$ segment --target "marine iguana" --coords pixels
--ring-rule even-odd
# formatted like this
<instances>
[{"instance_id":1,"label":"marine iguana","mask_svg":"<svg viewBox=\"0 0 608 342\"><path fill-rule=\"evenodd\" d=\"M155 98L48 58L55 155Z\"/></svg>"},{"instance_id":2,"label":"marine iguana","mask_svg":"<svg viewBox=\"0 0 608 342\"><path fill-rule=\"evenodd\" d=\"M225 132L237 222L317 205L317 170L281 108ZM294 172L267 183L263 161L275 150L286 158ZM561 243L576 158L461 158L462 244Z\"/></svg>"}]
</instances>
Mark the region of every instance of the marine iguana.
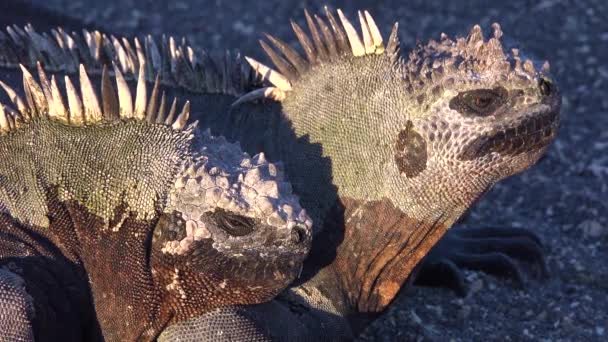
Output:
<instances>
[{"instance_id":1,"label":"marine iguana","mask_svg":"<svg viewBox=\"0 0 608 342\"><path fill-rule=\"evenodd\" d=\"M286 301L294 319L310 324L310 317L320 311L330 312L344 318L345 331L356 333L390 304L416 265L455 221L497 181L525 170L537 161L554 138L558 129L561 98L557 89L548 76L548 62L538 71L530 60L521 60L518 49L506 54L500 42L502 31L498 24L492 24L493 35L486 41L479 26L474 26L468 36L451 40L447 35L414 49L407 60L400 57L396 23L385 47L379 30L369 12L358 12L362 36L338 9L339 22L326 7L326 19L305 13L310 35L292 21L292 26L305 55L269 34L261 44L276 70L248 57L249 62L269 84L240 97L227 117L218 117L204 123L231 139L240 141L246 150L264 150L271 158L282 160L296 191L316 223L312 251L305 265L305 277L288 291ZM308 335L301 331L276 332L276 324L266 322L258 312L247 315L236 309L234 313L261 326L268 339L313 339L332 334L321 324L307 326L308 330L324 332ZM162 336L172 337L190 333L198 327L202 335L209 332L209 325L201 318L168 329ZM252 109L247 102L268 98L278 102L264 114ZM248 311L284 311L270 303Z\"/></svg>"},{"instance_id":2,"label":"marine iguana","mask_svg":"<svg viewBox=\"0 0 608 342\"><path fill-rule=\"evenodd\" d=\"M250 151L265 150L274 158L288 154L286 169L314 217L326 217L325 224L317 225L312 254L302 280L271 303L254 306L219 309L192 321L170 327L160 338L216 338L221 331L226 338L320 338L319 334L337 337L347 337L362 326L352 322L374 316L388 305L415 265L453 221L491 184L534 163L556 133L559 96L554 86L528 62L522 64L517 55L506 56L499 42L500 29L495 26L495 37L485 43L477 26L468 37L453 41L447 38L418 47L407 62L400 60L395 28L386 48L377 43L380 36L370 15L362 15L363 43L355 39L356 33L345 17L341 16L343 28L328 11L329 25L317 17L309 19L312 38L307 37L297 25L293 26L309 55L305 60L275 38L269 40L283 52L283 57L271 51L272 57L289 70L287 78L253 63L270 79L293 89L285 95L286 88L255 90L240 102L266 93L284 101L280 104L242 104L232 108L229 115L223 114L239 89L254 86L239 70L242 66L222 61L219 68L222 78L205 79L219 70L206 56L170 40L160 50L151 39L135 49L117 45L115 40L96 33L85 33L87 44L72 44L72 60L90 59L92 64L116 58L129 61L131 73L137 70L138 61L149 60L147 76L151 81L155 70L161 70L161 82L173 89L202 93L192 97L193 104L200 104L203 124L242 143ZM308 131L311 118L299 122L293 118L304 118L313 113L293 111L291 96L305 100L309 91L301 92L303 81L312 82L327 71L333 83L320 94L311 93L312 106L338 100L331 90L349 87L356 93L358 85L365 84L374 96L369 103L345 102L334 108L347 108L355 103L364 115L326 115L327 120L380 120L389 108L398 113L386 118L394 126L370 125L329 127L340 133L355 133L354 138L379 141L377 154L358 154L359 141L347 136L340 140L319 136L321 129ZM358 190L393 191L394 198L374 198L378 193L365 194L366 203L339 192L357 190L357 180L347 177L353 166L361 166L362 158L384 158L388 171L395 172L396 179L369 178L372 188L361 185ZM488 112L486 117L458 104L480 96L502 101L495 110L505 127L492 127L489 121L497 118ZM403 186L420 195L424 202L412 204L412 213L404 212L398 190ZM396 129L400 120L402 125L390 141L381 141L392 135L368 136L364 130L373 128ZM531 137L518 131L525 110L530 110ZM452 196L449 182L471 186L462 196ZM448 212L424 223L424 215L434 216L431 209L444 210L440 204L448 205ZM421 181L422 174L437 180L434 193ZM448 137L443 135L444 124L462 124ZM472 172L450 178L437 171L459 170ZM210 95L208 83L221 83L224 91ZM508 147L509 143L533 142L537 135L540 140L536 144ZM362 67L346 77L342 73L354 64ZM267 319L271 315L282 315L284 325ZM506 92L483 87L497 82ZM502 128L511 133L500 138L492 136ZM436 112L432 123L424 114L434 108ZM382 53L361 55L360 47ZM485 134L491 143L473 142ZM384 180L392 182L393 189L381 188ZM74 68L60 64L59 69L73 72ZM478 131L467 131L467 125L480 126ZM48 61L54 54L39 54ZM455 94L460 87L467 96ZM453 107L449 106L452 98L458 98ZM449 64L455 60L462 70ZM479 95L473 89L477 87L483 88ZM316 199L312 191L321 191ZM394 155L387 159L387 149ZM318 168L305 167L310 162ZM411 82L421 80L415 88ZM318 141L307 140L306 134Z\"/></svg>"},{"instance_id":3,"label":"marine iguana","mask_svg":"<svg viewBox=\"0 0 608 342\"><path fill-rule=\"evenodd\" d=\"M65 97L54 75L49 79L42 67L38 68L39 82L22 66L24 91L20 92L0 81L11 102L0 104L0 283L0 328L2 339L26 341L87 340L154 340L167 325L200 315L221 306L260 303L272 299L297 276L310 246L312 222L300 205L281 169L260 154L251 158L236 145L198 130L195 124L186 125L191 108L188 101L178 113L175 99L168 111L165 93L160 98L158 80L149 97L144 76L144 64L140 64L135 101L119 69L115 68L117 91L112 85L107 68L102 71L100 98L83 65L79 66L79 91L69 77L65 77Z\"/></svg>"}]
</instances>

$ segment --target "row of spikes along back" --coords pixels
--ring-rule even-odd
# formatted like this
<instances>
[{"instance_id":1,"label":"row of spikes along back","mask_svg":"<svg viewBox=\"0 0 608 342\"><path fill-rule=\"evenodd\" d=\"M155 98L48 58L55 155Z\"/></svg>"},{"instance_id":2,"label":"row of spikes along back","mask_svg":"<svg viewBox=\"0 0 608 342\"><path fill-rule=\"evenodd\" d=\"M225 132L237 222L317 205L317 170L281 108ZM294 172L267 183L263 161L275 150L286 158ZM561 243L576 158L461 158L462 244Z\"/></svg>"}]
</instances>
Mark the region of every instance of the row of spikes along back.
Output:
<instances>
[{"instance_id":1,"label":"row of spikes along back","mask_svg":"<svg viewBox=\"0 0 608 342\"><path fill-rule=\"evenodd\" d=\"M112 84L107 68L103 68L101 80L101 101L88 76L84 66L80 65L79 72L80 96L69 76L65 76L65 97L61 92L54 75L49 79L39 63L38 68L40 84L36 81L30 72L22 65L20 66L23 73L23 85L25 97L25 102L12 87L0 81L0 85L12 101L12 106L0 103L0 133L9 133L17 128L22 124L39 117L44 117L74 126L90 125L102 122L115 122L121 120L144 120L150 123L163 124L170 126L176 130L183 130L186 126L190 111L190 102L186 101L180 113L177 113L177 99L174 98L168 112L165 92L159 98L160 76L157 76L152 92L149 98L144 74L145 64L141 64L134 103L127 83L118 68L114 68L116 79L116 90Z\"/></svg>"},{"instance_id":2,"label":"row of spikes along back","mask_svg":"<svg viewBox=\"0 0 608 342\"><path fill-rule=\"evenodd\" d=\"M55 72L78 73L80 64L84 65L89 74L100 74L104 65L116 64L126 79L137 78L142 65L145 66L145 79L150 82L154 81L156 75L160 73L160 82L164 85L183 88L194 92L239 95L259 85L261 77L246 64L242 62L242 57L238 52L224 51L217 55L212 55L203 50L195 50L189 46L184 38L179 41L172 37L163 36L158 40L149 35L144 36L142 45L139 38L128 39L124 37L117 37L97 31L82 30L82 34L65 32L62 28L53 29L50 33L38 33L30 24L22 28L15 25L7 27L5 32L0 31L0 67L16 67L21 64L30 67L35 67L37 63L41 63L47 71Z\"/></svg>"},{"instance_id":3,"label":"row of spikes along back","mask_svg":"<svg viewBox=\"0 0 608 342\"><path fill-rule=\"evenodd\" d=\"M362 56L387 53L397 66L402 67L404 76L412 88L423 88L426 80L436 80L458 61L461 68L487 67L491 63L514 70L514 74L528 78L536 73L533 63L528 60L522 62L517 49L513 49L514 66L510 67L499 40L502 35L499 24L493 24L494 37L485 43L479 26L475 25L468 36L452 41L443 33L440 42L431 41L428 45L419 45L411 54L407 65L399 57L398 23L394 24L386 48L381 34L372 16L366 11L358 13L361 30L361 36L345 15L338 9L339 23L329 9L325 7L326 20L315 14L314 18L305 10L305 15L310 34L306 34L302 28L292 21L291 25L304 52L305 60L297 51L281 40L268 34L265 35L279 53L262 40L262 47L278 70L274 70L251 58L245 57L251 68L242 63L240 54L233 55L228 51L219 58L212 57L203 50L194 50L183 40L179 43L172 37L163 36L160 45L149 35L145 37L143 47L138 38L130 40L124 37L119 38L96 31L83 30L82 35L75 33L70 34L59 28L52 30L51 34L38 34L30 24L23 29L16 26L7 27L6 34L0 31L0 66L15 66L21 64L32 66L41 61L46 70L76 73L80 64L84 65L89 73L99 74L105 65L115 63L124 74L126 79L136 75L144 64L145 80L154 81L154 75L160 74L160 84L179 87L195 92L216 93L243 95L233 105L266 97L280 102L292 88L292 83L312 66L337 60L345 55ZM441 66L434 61L439 54L450 54L453 58L445 58ZM273 85L264 88L260 84L264 79ZM547 72L549 65L545 63L541 72Z\"/></svg>"}]
</instances>

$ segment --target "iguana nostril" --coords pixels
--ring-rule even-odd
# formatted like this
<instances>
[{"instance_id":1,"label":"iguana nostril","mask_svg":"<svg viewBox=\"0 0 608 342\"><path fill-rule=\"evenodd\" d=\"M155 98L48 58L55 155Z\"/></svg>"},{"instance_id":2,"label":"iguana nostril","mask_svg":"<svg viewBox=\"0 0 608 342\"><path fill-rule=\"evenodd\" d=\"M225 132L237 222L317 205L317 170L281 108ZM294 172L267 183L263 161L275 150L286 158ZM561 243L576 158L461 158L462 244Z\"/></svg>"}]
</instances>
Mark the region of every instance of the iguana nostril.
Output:
<instances>
[{"instance_id":1,"label":"iguana nostril","mask_svg":"<svg viewBox=\"0 0 608 342\"><path fill-rule=\"evenodd\" d=\"M291 236L292 242L295 244L299 244L303 243L306 239L306 232L303 227L297 226L292 229Z\"/></svg>"},{"instance_id":2,"label":"iguana nostril","mask_svg":"<svg viewBox=\"0 0 608 342\"><path fill-rule=\"evenodd\" d=\"M544 78L541 78L539 82L539 87L542 95L547 96L551 95L553 91L553 86L550 81Z\"/></svg>"}]
</instances>

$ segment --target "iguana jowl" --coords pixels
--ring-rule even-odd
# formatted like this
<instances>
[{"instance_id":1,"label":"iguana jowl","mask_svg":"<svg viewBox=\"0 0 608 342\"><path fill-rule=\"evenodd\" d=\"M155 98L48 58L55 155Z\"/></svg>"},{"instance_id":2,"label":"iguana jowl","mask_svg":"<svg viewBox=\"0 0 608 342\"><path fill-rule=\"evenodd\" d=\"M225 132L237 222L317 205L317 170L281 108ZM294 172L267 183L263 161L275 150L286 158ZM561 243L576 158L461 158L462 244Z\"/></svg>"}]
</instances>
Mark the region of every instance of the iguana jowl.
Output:
<instances>
[{"instance_id":1,"label":"iguana jowl","mask_svg":"<svg viewBox=\"0 0 608 342\"><path fill-rule=\"evenodd\" d=\"M178 114L175 101L167 112L166 95L158 96L159 82L148 97L142 64L134 105L128 88L119 69L115 69L117 92L113 88L107 68L103 70L101 80L101 101L84 67L80 66L79 92L69 78L65 77L65 97L54 75L50 80L39 65L39 83L23 66L24 97L4 82L0 84L11 99L11 105L0 104L0 257L0 329L15 340L154 340L165 326L196 316L220 306L259 303L272 299L297 276L310 245L311 222L284 178L282 170L259 154L251 158L236 145L186 124L190 109L188 101Z\"/></svg>"},{"instance_id":2,"label":"iguana jowl","mask_svg":"<svg viewBox=\"0 0 608 342\"><path fill-rule=\"evenodd\" d=\"M530 165L539 157L555 134L559 107L559 95L550 82L529 63L522 63L516 55L506 56L499 42L500 30L495 26L495 37L486 42L476 27L468 37L452 41L446 37L418 48L406 62L399 57L396 29L384 47L373 20L367 13L362 13L363 41L358 37L351 24L341 15L342 25L328 12L328 21L309 18L310 38L295 24L294 28L304 49L305 57L275 38L269 38L280 54L265 46L281 73L253 63L275 86L259 89L247 95L226 115L234 93L254 85L229 63L215 64L185 46L170 41L159 49L150 38L134 49L117 44L114 39L93 32L82 46L79 40L69 49L60 49L59 54L77 50L76 55L94 65L105 59L127 61L119 63L125 72L135 73L139 61L148 60L147 78L151 80L157 70L161 71L161 82L172 88L204 93L191 98L203 124L240 142L249 151L265 150L272 158L285 160L288 174L307 209L317 221L313 250L305 273L308 281L290 289L272 303L244 308L221 309L169 329L161 337L169 339L176 337L215 338L215 332L223 331L242 338L319 338L319 330L328 336L349 336L348 322L381 311L388 305L415 265L458 216L493 183ZM280 105L245 103L264 94L281 101ZM59 69L74 71L75 67L43 57ZM267 317L280 315L289 326L283 329ZM221 84L223 94L213 95L208 82ZM208 78L216 74L220 69L224 78ZM31 50L45 50L46 46L34 45ZM105 54L109 46L115 47L113 53Z\"/></svg>"}]
</instances>

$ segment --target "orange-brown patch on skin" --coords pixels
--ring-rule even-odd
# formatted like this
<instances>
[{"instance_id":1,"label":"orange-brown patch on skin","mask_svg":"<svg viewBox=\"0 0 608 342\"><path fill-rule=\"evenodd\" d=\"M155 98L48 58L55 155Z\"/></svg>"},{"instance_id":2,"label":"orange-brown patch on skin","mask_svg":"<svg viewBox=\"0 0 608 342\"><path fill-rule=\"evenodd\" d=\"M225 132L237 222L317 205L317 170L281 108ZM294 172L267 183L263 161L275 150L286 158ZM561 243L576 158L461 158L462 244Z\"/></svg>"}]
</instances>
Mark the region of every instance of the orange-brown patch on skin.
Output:
<instances>
[{"instance_id":1,"label":"orange-brown patch on skin","mask_svg":"<svg viewBox=\"0 0 608 342\"><path fill-rule=\"evenodd\" d=\"M395 297L415 267L447 230L449 217L441 217L433 222L425 222L411 218L405 213L393 205L390 200L366 201L342 198L344 208L344 238L338 249L334 263L331 265L352 309L360 313L377 313L383 311Z\"/></svg>"},{"instance_id":2,"label":"orange-brown patch on skin","mask_svg":"<svg viewBox=\"0 0 608 342\"><path fill-rule=\"evenodd\" d=\"M390 303L399 291L392 286L382 286L385 284L390 284L392 279L400 279L407 275L403 280L407 278L421 260L427 255L430 250L439 240L445 233L449 227L441 222L435 225L427 225L425 229L429 232L419 242L415 248L409 254L403 253L389 263L383 272L379 275L381 282L377 290L379 297L376 308L384 308ZM386 279L389 281L382 280Z\"/></svg>"},{"instance_id":3,"label":"orange-brown patch on skin","mask_svg":"<svg viewBox=\"0 0 608 342\"><path fill-rule=\"evenodd\" d=\"M281 290L275 285L284 283L286 275L281 272L275 270L272 280L269 276L264 284L259 280L266 276L264 264L260 262L258 270L252 263L242 265L223 256L219 252L215 252L210 242L204 243L200 241L193 250L203 251L201 260L196 261L196 257L179 257L153 252L151 256L151 263L155 271L154 278L162 293L161 312L169 313L172 317L171 324L192 318L219 307L240 304L256 304L271 300ZM196 268L199 261L212 265L219 265L214 272L202 272ZM249 274L250 278L236 276L236 272L244 272Z\"/></svg>"},{"instance_id":4,"label":"orange-brown patch on skin","mask_svg":"<svg viewBox=\"0 0 608 342\"><path fill-rule=\"evenodd\" d=\"M147 221L137 220L134 214L129 212L125 205L115 209L116 217L126 217L116 232L102 219L91 213L82 205L74 201L67 201L62 211L58 206L53 212L71 220L78 243L79 257L87 273L95 306L97 318L106 340L130 340L151 341L159 334L171 317L161 315L160 308L161 298L159 289L155 285L147 259L148 247L154 220Z\"/></svg>"},{"instance_id":5,"label":"orange-brown patch on skin","mask_svg":"<svg viewBox=\"0 0 608 342\"><path fill-rule=\"evenodd\" d=\"M86 324L96 325L86 331L103 335L103 339L114 341L154 341L167 325L195 317L221 306L241 304L255 304L271 300L294 278L298 269L292 260L277 255L275 259L231 258L214 249L211 240L198 241L188 255L174 256L163 253L153 242L153 232L158 223L160 214L143 221L124 203L116 208L113 216L107 223L76 200L59 201L57 188L47 189L48 227L30 227L15 221L7 214L0 212L0 225L5 233L9 233L22 242L18 245L0 244L0 255L18 256L43 255L73 263L74 270L66 268L66 272L72 270L85 298L74 298L72 305L83 310L81 317L89 319ZM75 292L67 288L65 293Z\"/></svg>"},{"instance_id":6,"label":"orange-brown patch on skin","mask_svg":"<svg viewBox=\"0 0 608 342\"><path fill-rule=\"evenodd\" d=\"M57 205L53 208L51 221L59 223L58 230L69 233L67 227L71 226L77 238L73 241L61 240L58 244L75 250L88 275L97 318L106 340L154 341L167 325L195 317L221 306L240 304L256 304L270 300L279 292L278 285L284 284L286 275L281 272L274 273L272 277L265 277L264 262L243 264L225 257L211 246L211 241L192 249L193 253L202 252L197 255L173 256L165 254L151 246L153 230L159 219L140 220L124 205L116 208L114 219L106 223L75 201L61 202L53 200ZM246 273L249 277L236 277L237 272ZM122 223L112 229L113 221ZM201 265L211 265L205 269L200 269ZM228 278L227 285L221 285Z\"/></svg>"}]
</instances>

